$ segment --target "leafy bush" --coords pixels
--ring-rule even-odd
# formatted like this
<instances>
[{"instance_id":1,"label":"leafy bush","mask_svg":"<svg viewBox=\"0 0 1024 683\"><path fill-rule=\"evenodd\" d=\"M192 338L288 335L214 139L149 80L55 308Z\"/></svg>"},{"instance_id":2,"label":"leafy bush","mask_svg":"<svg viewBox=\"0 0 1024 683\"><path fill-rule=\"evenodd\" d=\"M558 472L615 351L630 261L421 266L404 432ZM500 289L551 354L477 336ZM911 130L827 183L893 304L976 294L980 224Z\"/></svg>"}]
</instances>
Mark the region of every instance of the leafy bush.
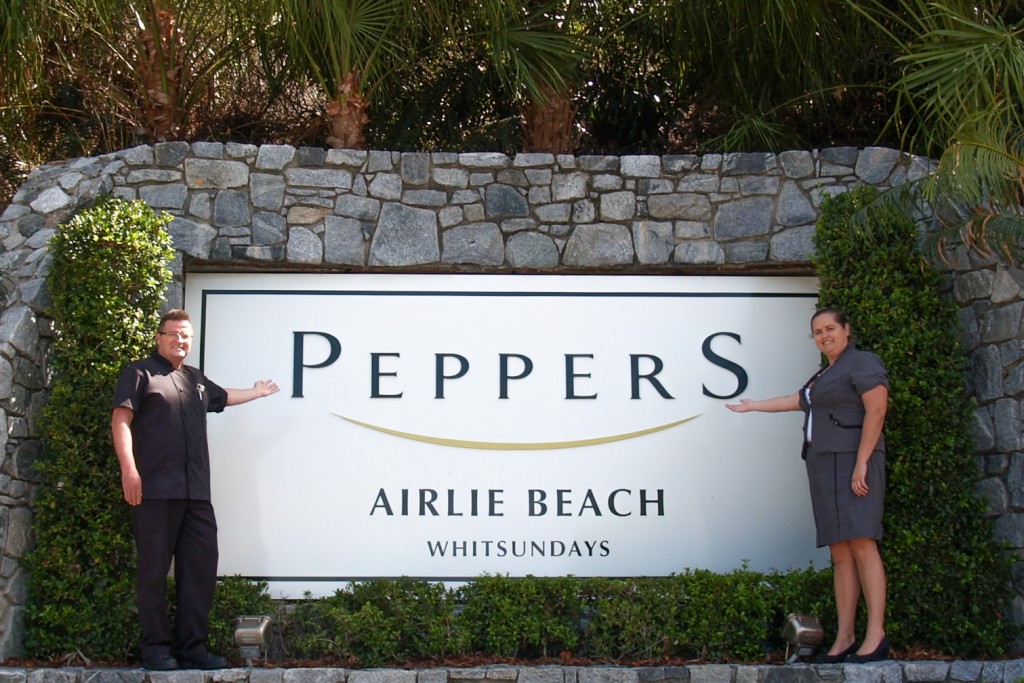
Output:
<instances>
[{"instance_id":1,"label":"leafy bush","mask_svg":"<svg viewBox=\"0 0 1024 683\"><path fill-rule=\"evenodd\" d=\"M617 661L652 660L667 655L670 650L672 626L676 621L681 600L674 597L670 585L670 578L650 578L639 580L611 579L588 579L583 586L588 599L582 653L601 660Z\"/></svg>"},{"instance_id":2,"label":"leafy bush","mask_svg":"<svg viewBox=\"0 0 1024 683\"><path fill-rule=\"evenodd\" d=\"M965 393L966 358L957 341L955 306L941 295L942 275L924 263L917 249L918 234L911 220L892 211L873 213L870 228L849 223L851 217L875 198L876 191L865 187L826 200L816 233L814 262L820 281L820 303L839 307L848 313L857 341L883 358L892 383L886 428L888 488L886 499L885 536L881 548L888 572L890 601L887 631L899 647L919 646L951 655L991 655L1001 653L1013 635L1008 620L1012 559L994 543L992 522L984 516L985 504L973 494L978 474L969 428L973 405Z\"/></svg>"},{"instance_id":3,"label":"leafy bush","mask_svg":"<svg viewBox=\"0 0 1024 683\"><path fill-rule=\"evenodd\" d=\"M530 576L517 579L486 575L477 578L459 590L459 602L465 606L459 617L460 626L465 631L471 648L492 654L509 657L526 657L549 656L565 650L574 650L579 637L579 619L584 606L577 581L571 577L547 578L543 579Z\"/></svg>"},{"instance_id":4,"label":"leafy bush","mask_svg":"<svg viewBox=\"0 0 1024 683\"><path fill-rule=\"evenodd\" d=\"M456 593L445 589L444 584L418 581L407 578L402 578L395 580L380 580L352 584L350 603L353 610L362 610L366 605L373 606L386 619L393 623L397 636L395 649L389 654L394 658L430 658L463 651L461 644L462 634L455 631Z\"/></svg>"},{"instance_id":5,"label":"leafy bush","mask_svg":"<svg viewBox=\"0 0 1024 683\"><path fill-rule=\"evenodd\" d=\"M368 602L355 608L350 592L338 591L333 596L301 603L295 611L288 640L290 656L302 658L319 658L325 656L340 659L347 666L378 666L398 654L398 630L393 620L389 621L378 607Z\"/></svg>"},{"instance_id":6,"label":"leafy bush","mask_svg":"<svg viewBox=\"0 0 1024 683\"><path fill-rule=\"evenodd\" d=\"M780 635L785 615L793 611L816 613L832 608L831 571L808 570L765 574L744 568L723 575L700 569L669 577L607 578L481 576L457 588L410 579L357 582L327 598L303 600L290 616L282 613L284 638L288 643L288 657L300 659L335 658L347 666L375 666L407 660L476 654L508 659L546 660L566 657L617 663L658 662L668 658L707 661L760 661L785 647ZM424 633L445 633L435 644L438 649L413 652L409 643L425 644ZM365 633L372 624L379 633Z\"/></svg>"},{"instance_id":7,"label":"leafy bush","mask_svg":"<svg viewBox=\"0 0 1024 683\"><path fill-rule=\"evenodd\" d=\"M51 365L54 377L40 428L45 452L36 465L43 478L33 504L36 547L26 560L30 572L26 648L35 657L80 652L92 658L125 658L137 640L137 621L134 614L134 553L127 505L123 501L119 470L110 443L110 403L116 379L124 363L142 355L151 344L164 289L172 275L165 265L173 254L165 227L171 217L155 215L144 203L110 200L80 214L58 230L49 246L54 260L46 283L53 298L50 314L55 323Z\"/></svg>"}]
</instances>

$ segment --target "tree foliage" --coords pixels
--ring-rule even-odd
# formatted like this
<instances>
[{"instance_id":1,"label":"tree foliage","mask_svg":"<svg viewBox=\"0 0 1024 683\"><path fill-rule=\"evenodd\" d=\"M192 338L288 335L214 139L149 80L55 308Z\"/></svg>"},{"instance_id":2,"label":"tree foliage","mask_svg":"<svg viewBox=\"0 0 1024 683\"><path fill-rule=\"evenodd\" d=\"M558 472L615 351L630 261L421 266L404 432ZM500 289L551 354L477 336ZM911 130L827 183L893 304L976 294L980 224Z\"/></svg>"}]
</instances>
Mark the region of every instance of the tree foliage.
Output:
<instances>
[{"instance_id":1,"label":"tree foliage","mask_svg":"<svg viewBox=\"0 0 1024 683\"><path fill-rule=\"evenodd\" d=\"M881 356L891 381L890 404L885 426L888 486L886 494L885 535L881 547L889 579L889 617L886 628L898 647L922 647L953 655L991 655L1001 652L1013 635L1009 620L1012 558L993 542L993 527L982 500L974 494L978 474L969 425L974 406L965 393L966 355L958 343L955 305L942 296L941 274L921 261L914 221L893 210L872 214L872 225L851 227L850 218L875 199L877 191L863 187L826 200L816 233L814 265L820 280L820 305L838 307L848 313L858 343Z\"/></svg>"},{"instance_id":2,"label":"tree foliage","mask_svg":"<svg viewBox=\"0 0 1024 683\"><path fill-rule=\"evenodd\" d=\"M947 257L948 249L961 244L978 253L1013 261L1019 259L1024 242L1024 120L1024 6L1010 2L991 2L903 0L901 13L876 0L862 8L898 48L899 75L889 86L895 97L891 127L899 131L904 149L939 157L937 165L922 177L886 193L875 205L894 208L919 220L926 230L923 242L926 254L934 260Z\"/></svg>"}]
</instances>

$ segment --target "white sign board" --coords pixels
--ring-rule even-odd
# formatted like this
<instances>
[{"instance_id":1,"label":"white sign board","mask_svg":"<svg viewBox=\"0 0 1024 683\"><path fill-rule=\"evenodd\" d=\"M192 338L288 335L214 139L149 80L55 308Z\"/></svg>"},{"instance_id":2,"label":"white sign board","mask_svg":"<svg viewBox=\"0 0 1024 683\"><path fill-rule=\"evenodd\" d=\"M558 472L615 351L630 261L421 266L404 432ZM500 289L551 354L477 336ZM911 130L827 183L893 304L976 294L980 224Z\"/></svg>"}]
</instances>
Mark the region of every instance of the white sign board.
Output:
<instances>
[{"instance_id":1,"label":"white sign board","mask_svg":"<svg viewBox=\"0 0 1024 683\"><path fill-rule=\"evenodd\" d=\"M328 595L351 579L404 576L447 581L468 580L486 573L516 576L656 576L698 567L726 572L747 562L753 570L800 568L827 563L826 551L817 549L800 449L801 413L736 415L723 406L739 397L764 398L794 392L816 370L820 358L808 331L818 288L813 278L772 277L220 274L188 274L185 300L197 333L190 362L224 387L246 387L270 377L282 386L280 394L209 416L214 498L220 529L220 573L268 580L275 596Z\"/></svg>"}]
</instances>

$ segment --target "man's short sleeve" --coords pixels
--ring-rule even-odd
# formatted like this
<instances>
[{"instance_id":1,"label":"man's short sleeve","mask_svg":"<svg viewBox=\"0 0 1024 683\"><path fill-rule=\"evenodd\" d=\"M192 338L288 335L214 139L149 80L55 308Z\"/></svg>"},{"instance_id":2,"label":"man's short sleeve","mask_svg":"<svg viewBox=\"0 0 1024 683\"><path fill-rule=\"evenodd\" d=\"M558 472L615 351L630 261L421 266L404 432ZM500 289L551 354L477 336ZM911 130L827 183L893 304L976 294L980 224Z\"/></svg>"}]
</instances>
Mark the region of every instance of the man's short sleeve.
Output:
<instances>
[{"instance_id":1,"label":"man's short sleeve","mask_svg":"<svg viewBox=\"0 0 1024 683\"><path fill-rule=\"evenodd\" d=\"M134 412L138 411L140 401L142 385L144 381L144 375L135 364L130 364L123 369L117 381L115 388L111 409L122 407L128 408Z\"/></svg>"},{"instance_id":2,"label":"man's short sleeve","mask_svg":"<svg viewBox=\"0 0 1024 683\"><path fill-rule=\"evenodd\" d=\"M207 412L221 412L227 407L227 392L219 385L205 377L204 379L209 398L208 399Z\"/></svg>"}]
</instances>

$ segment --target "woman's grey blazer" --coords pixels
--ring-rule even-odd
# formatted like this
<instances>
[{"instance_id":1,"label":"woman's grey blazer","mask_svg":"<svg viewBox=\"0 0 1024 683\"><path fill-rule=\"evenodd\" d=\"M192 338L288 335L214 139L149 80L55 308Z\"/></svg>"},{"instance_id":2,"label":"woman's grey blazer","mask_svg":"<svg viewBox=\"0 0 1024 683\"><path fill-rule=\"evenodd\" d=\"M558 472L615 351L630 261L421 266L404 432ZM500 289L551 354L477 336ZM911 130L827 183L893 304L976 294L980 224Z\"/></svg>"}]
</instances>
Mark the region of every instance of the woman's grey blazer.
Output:
<instances>
[{"instance_id":1,"label":"woman's grey blazer","mask_svg":"<svg viewBox=\"0 0 1024 683\"><path fill-rule=\"evenodd\" d=\"M831 453L857 451L859 447L865 410L861 395L880 385L890 388L887 372L880 358L873 353L860 350L852 341L838 359L809 382L811 386L799 392L801 410L805 412L805 441L810 434L810 442L805 444L805 454ZM885 451L884 435L880 437L874 451Z\"/></svg>"}]
</instances>

